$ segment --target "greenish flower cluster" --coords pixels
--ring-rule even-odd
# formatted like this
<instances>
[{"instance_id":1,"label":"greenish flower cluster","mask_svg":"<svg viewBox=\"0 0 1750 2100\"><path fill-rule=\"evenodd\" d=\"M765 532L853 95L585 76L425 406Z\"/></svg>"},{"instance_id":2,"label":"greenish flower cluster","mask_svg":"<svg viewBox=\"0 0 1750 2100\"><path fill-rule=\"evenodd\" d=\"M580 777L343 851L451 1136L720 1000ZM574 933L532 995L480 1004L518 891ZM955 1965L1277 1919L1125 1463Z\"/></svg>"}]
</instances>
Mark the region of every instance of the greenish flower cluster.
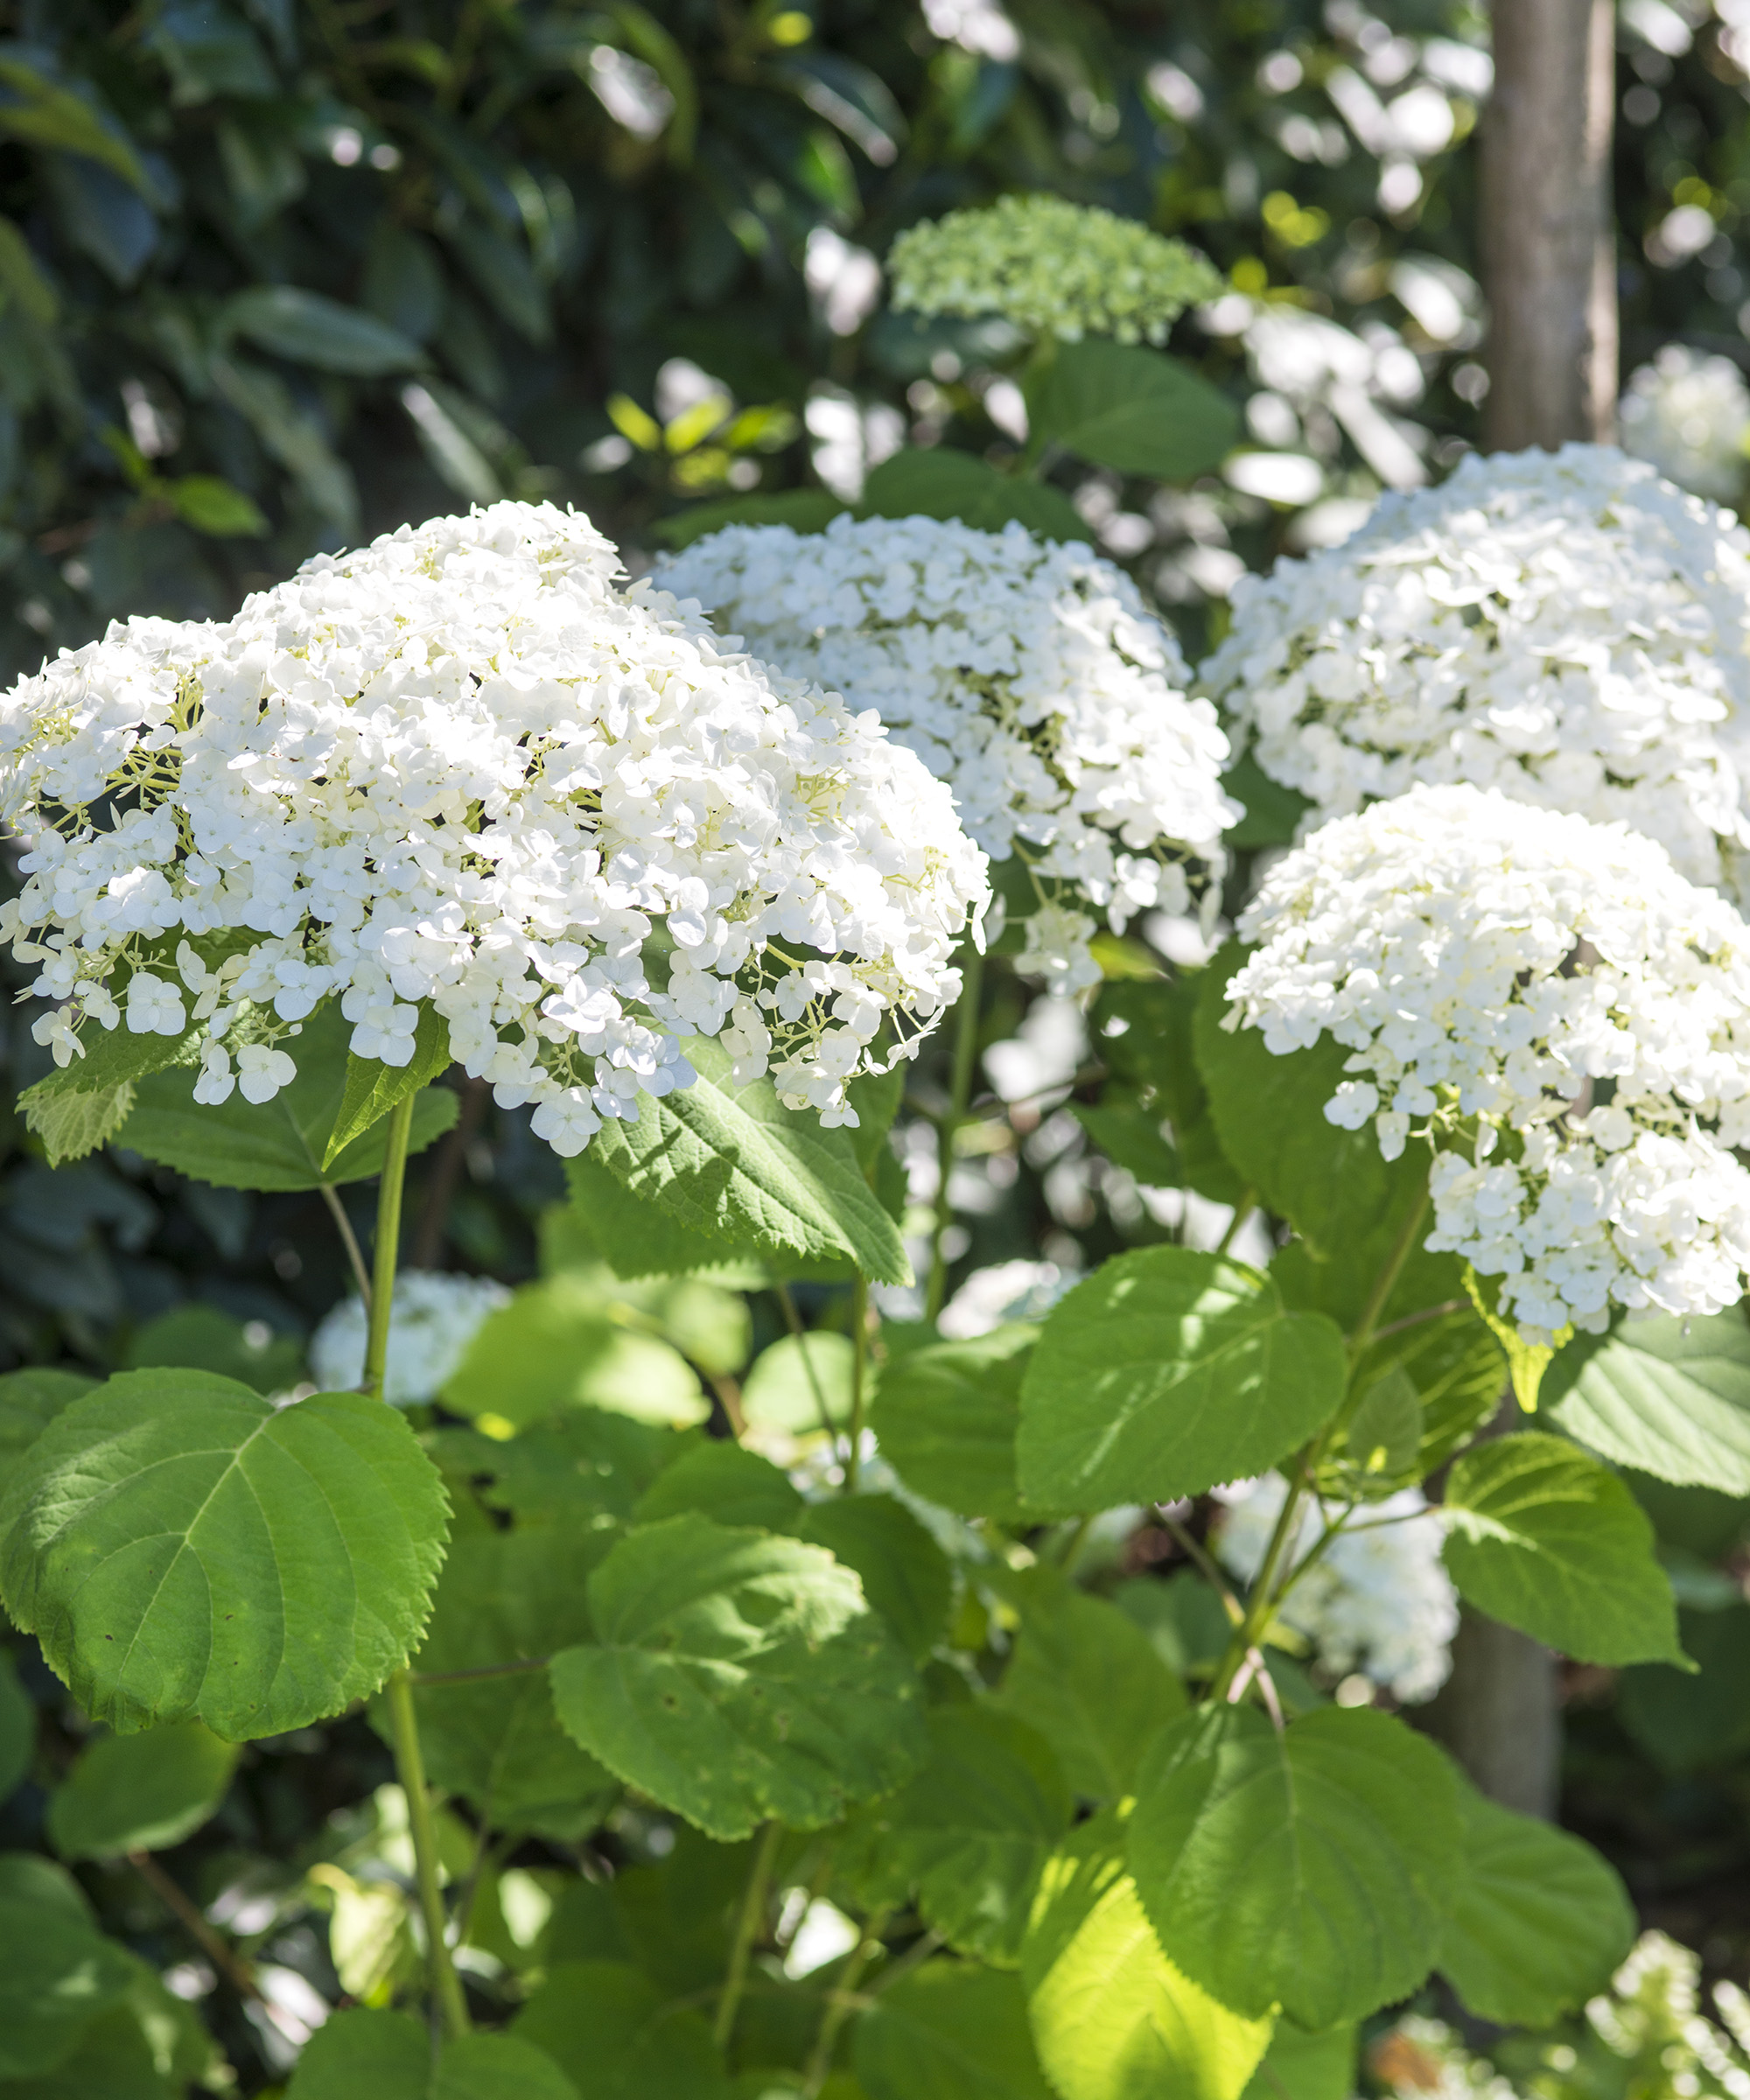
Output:
<instances>
[{"instance_id":1,"label":"greenish flower cluster","mask_svg":"<svg viewBox=\"0 0 1750 2100\"><path fill-rule=\"evenodd\" d=\"M1052 195L1004 196L989 207L957 211L911 228L893 242L888 263L894 309L967 318L999 314L1029 334L1073 342L1088 335L1110 336L1126 344L1164 342L1170 324L1186 306L1217 297L1224 281L1208 260L1180 242L1162 237L1139 222Z\"/></svg>"}]
</instances>

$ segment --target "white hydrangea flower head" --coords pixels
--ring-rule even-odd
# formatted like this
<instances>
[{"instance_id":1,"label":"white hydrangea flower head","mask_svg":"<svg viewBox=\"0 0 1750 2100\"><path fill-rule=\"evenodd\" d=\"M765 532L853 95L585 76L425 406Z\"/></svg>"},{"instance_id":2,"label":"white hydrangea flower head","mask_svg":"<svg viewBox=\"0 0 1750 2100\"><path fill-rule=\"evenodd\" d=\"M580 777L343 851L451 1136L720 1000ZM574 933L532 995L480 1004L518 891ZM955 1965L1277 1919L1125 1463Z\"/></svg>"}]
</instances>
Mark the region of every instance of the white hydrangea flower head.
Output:
<instances>
[{"instance_id":1,"label":"white hydrangea flower head","mask_svg":"<svg viewBox=\"0 0 1750 2100\"><path fill-rule=\"evenodd\" d=\"M1746 439L1750 439L1750 392L1737 365L1723 356L1703 356L1681 345L1668 345L1633 374L1618 408L1624 451L1651 464L1663 476L1697 495L1734 505L1743 497L1746 471Z\"/></svg>"},{"instance_id":2,"label":"white hydrangea flower head","mask_svg":"<svg viewBox=\"0 0 1750 2100\"><path fill-rule=\"evenodd\" d=\"M1148 611L1129 576L1082 545L1040 541L1016 522L993 534L951 520L838 517L821 534L800 536L786 526L732 526L698 541L659 567L662 587L706 607L758 655L794 676L820 682L878 714L892 735L951 787L966 830L994 861L1018 854L1032 872L1044 915L1030 924L1026 963L1060 991L1098 980L1088 948L1096 923L1079 906L1100 911L1116 931L1140 911L1185 912L1196 886L1213 904L1224 859L1221 832L1242 813L1220 786L1228 749L1210 703L1186 697L1187 673L1175 639Z\"/></svg>"},{"instance_id":3,"label":"white hydrangea flower head","mask_svg":"<svg viewBox=\"0 0 1750 2100\"><path fill-rule=\"evenodd\" d=\"M1279 1613L1283 1621L1309 1642L1325 1671L1334 1677L1362 1674L1407 1705L1429 1700L1451 1674L1451 1645L1460 1624L1457 1595L1441 1560L1444 1522L1414 1488L1368 1508L1287 1593ZM1250 1583L1260 1569L1287 1492L1283 1477L1275 1472L1215 1491L1224 1507L1212 1537L1217 1558L1232 1573ZM1284 1566L1297 1566L1311 1551L1324 1527L1319 1511L1310 1502L1303 1508Z\"/></svg>"},{"instance_id":4,"label":"white hydrangea flower head","mask_svg":"<svg viewBox=\"0 0 1750 2100\"><path fill-rule=\"evenodd\" d=\"M1730 878L1750 836L1742 780L1750 762L1750 536L1732 516L1662 481L1651 466L1611 448L1570 445L1559 452L1468 457L1438 489L1388 496L1348 542L1236 585L1231 633L1200 670L1200 686L1222 706L1239 750L1250 752L1267 775L1311 799L1302 833L1419 784L1469 782L1544 808L1629 823L1664 845L1686 877L1707 884Z\"/></svg>"},{"instance_id":5,"label":"white hydrangea flower head","mask_svg":"<svg viewBox=\"0 0 1750 2100\"><path fill-rule=\"evenodd\" d=\"M1328 824L1271 868L1237 930L1256 950L1229 983L1227 1025L1260 1027L1272 1054L1312 1046L1326 1032L1352 1053L1325 1116L1344 1129L1372 1123L1385 1157L1397 1158L1412 1135L1432 1142L1431 1249L1457 1251L1483 1277L1499 1278L1499 1306L1528 1341L1547 1343L1566 1326L1602 1333L1615 1306L1636 1313L1712 1314L1739 1300L1750 1264L1750 1173L1732 1153L1750 1142L1750 928L1725 899L1684 881L1660 847L1623 827L1550 812L1530 822L1522 807L1492 790L1426 788Z\"/></svg>"},{"instance_id":6,"label":"white hydrangea flower head","mask_svg":"<svg viewBox=\"0 0 1750 2100\"><path fill-rule=\"evenodd\" d=\"M950 952L988 896L984 861L959 829L948 791L865 713L740 655L662 593L619 588L616 551L583 516L547 505L506 503L388 535L357 554L318 557L221 626L136 620L46 666L0 700L0 819L26 835L24 893L0 914L0 937L40 971L34 990L61 1003L39 1027L61 1064L82 1054L92 1027L176 1034L201 1026L200 1099L268 1099L294 1075L298 1026L325 999L340 997L357 1054L404 1066L424 1002L447 1021L452 1054L508 1107L534 1102L536 1130L560 1152L578 1152L603 1120L691 1081L688 1040L722 1034L744 1078L770 1068L786 1102L849 1122L845 1082L913 1040L958 993Z\"/></svg>"},{"instance_id":7,"label":"white hydrangea flower head","mask_svg":"<svg viewBox=\"0 0 1750 2100\"><path fill-rule=\"evenodd\" d=\"M1222 288L1221 275L1207 259L1181 242L1163 237L1138 221L1049 194L1005 195L989 206L962 209L911 228L893 242L887 262L892 307L933 316L974 318L998 315L1031 337L1074 341L1087 336L1109 336L1126 344L1164 342L1172 322L1186 307L1214 298Z\"/></svg>"},{"instance_id":8,"label":"white hydrangea flower head","mask_svg":"<svg viewBox=\"0 0 1750 2100\"><path fill-rule=\"evenodd\" d=\"M511 1301L511 1292L492 1279L410 1269L397 1278L391 1306L383 1397L393 1405L406 1406L433 1402L460 1365L478 1330L490 1314ZM319 1324L311 1341L309 1355L312 1376L320 1390L342 1391L356 1389L363 1378L369 1320L362 1299L351 1296L335 1306Z\"/></svg>"}]
</instances>

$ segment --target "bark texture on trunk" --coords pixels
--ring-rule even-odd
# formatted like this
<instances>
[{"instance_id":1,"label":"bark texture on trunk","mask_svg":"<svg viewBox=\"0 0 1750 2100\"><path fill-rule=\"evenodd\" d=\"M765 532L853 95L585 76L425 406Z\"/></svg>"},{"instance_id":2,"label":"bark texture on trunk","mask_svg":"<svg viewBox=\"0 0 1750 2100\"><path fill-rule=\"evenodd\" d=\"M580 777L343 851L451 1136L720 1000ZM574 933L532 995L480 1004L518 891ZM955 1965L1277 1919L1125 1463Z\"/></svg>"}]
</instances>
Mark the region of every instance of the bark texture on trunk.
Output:
<instances>
[{"instance_id":1,"label":"bark texture on trunk","mask_svg":"<svg viewBox=\"0 0 1750 2100\"><path fill-rule=\"evenodd\" d=\"M1554 448L1571 440L1609 442L1614 438L1618 354L1614 217L1610 191L1614 19L1614 0L1496 0L1493 13L1494 87L1480 133L1480 248L1491 316L1488 362L1491 382L1483 416L1485 449Z\"/></svg>"}]
</instances>

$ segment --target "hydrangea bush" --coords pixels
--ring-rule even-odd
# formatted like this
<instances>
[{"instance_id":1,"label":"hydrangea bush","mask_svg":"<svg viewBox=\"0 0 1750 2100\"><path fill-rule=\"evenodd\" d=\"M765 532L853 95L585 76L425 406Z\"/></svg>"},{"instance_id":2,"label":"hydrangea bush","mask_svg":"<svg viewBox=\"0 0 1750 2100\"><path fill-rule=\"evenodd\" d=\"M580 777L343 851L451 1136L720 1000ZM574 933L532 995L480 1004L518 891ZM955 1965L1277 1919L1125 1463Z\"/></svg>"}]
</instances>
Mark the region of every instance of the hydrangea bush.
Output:
<instances>
[{"instance_id":1,"label":"hydrangea bush","mask_svg":"<svg viewBox=\"0 0 1750 2100\"><path fill-rule=\"evenodd\" d=\"M843 693L851 706L869 709L950 788L967 831L994 861L1018 858L1032 875L1038 909L1029 916L1026 967L1060 991L1082 990L1100 976L1088 951L1092 906L1116 932L1144 910L1186 914L1198 893L1214 909L1226 859L1221 835L1242 812L1219 784L1228 748L1208 702L1185 696L1188 675L1175 639L1146 608L1129 576L1082 545L1044 542L1015 522L993 534L950 521L840 517L821 533L802 536L786 526L732 526L701 539L659 568L660 581L678 597L700 601L724 630L784 671Z\"/></svg>"},{"instance_id":2,"label":"hydrangea bush","mask_svg":"<svg viewBox=\"0 0 1750 2100\"><path fill-rule=\"evenodd\" d=\"M1732 516L1662 482L1653 466L1607 448L1569 445L1558 452L1467 457L1438 488L1384 497L1365 526L1342 544L1236 585L1232 631L1200 671L1200 686L1219 702L1239 750L1309 802L1303 830L1422 783L1466 782L1545 808L1629 823L1664 845L1691 881L1731 880L1750 834L1743 778L1750 685L1750 537Z\"/></svg>"}]
</instances>

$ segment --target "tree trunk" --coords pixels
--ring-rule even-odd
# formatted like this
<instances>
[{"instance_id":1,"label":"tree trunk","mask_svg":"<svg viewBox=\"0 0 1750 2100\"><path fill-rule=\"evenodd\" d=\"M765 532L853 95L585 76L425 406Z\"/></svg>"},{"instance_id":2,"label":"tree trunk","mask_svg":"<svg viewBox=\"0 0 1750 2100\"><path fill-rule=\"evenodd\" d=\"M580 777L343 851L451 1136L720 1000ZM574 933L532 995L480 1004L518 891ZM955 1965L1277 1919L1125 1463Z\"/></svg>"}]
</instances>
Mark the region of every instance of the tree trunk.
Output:
<instances>
[{"instance_id":1,"label":"tree trunk","mask_svg":"<svg viewBox=\"0 0 1750 2100\"><path fill-rule=\"evenodd\" d=\"M1483 414L1485 450L1555 449L1569 440L1610 442L1614 437L1617 380L1617 330L1614 215L1610 193L1614 9L1611 0L1497 0L1494 10L1494 87L1480 134L1480 246L1491 317L1488 360L1491 383Z\"/></svg>"}]
</instances>

